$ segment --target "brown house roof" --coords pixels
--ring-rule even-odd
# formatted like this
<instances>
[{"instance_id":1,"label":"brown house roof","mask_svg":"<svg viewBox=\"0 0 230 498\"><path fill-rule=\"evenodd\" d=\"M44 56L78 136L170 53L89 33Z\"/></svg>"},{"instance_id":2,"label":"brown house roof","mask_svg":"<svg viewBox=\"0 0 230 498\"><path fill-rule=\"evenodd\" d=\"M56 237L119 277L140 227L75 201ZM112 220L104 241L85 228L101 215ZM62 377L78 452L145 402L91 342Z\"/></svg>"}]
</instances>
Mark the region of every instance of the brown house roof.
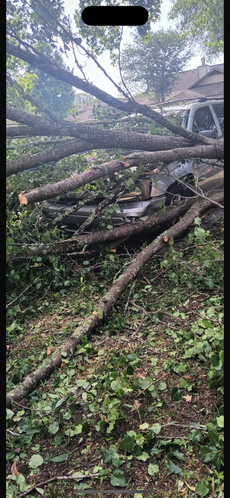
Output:
<instances>
[{"instance_id":1,"label":"brown house roof","mask_svg":"<svg viewBox=\"0 0 230 498\"><path fill-rule=\"evenodd\" d=\"M220 73L221 75L224 71L224 64L217 64L210 67L210 71L208 72L198 80L199 68L182 72L183 73L179 73L179 77L175 85L173 90L166 100L166 101L177 100L194 99L198 99L202 97L212 98L223 97L224 92L223 87L223 81L214 81L208 84L203 84L199 86L199 83L204 82L205 78Z\"/></svg>"},{"instance_id":2,"label":"brown house roof","mask_svg":"<svg viewBox=\"0 0 230 498\"><path fill-rule=\"evenodd\" d=\"M193 88L195 89L188 89L171 93L169 99L168 97L167 102L173 100L199 99L203 97L212 98L218 98L223 95L223 85L222 81L217 83L209 84L196 87Z\"/></svg>"},{"instance_id":3,"label":"brown house roof","mask_svg":"<svg viewBox=\"0 0 230 498\"><path fill-rule=\"evenodd\" d=\"M175 84L173 92L178 91L185 90L189 88L198 82L199 78L198 77L198 68L195 68L195 69L184 71L180 73L179 72L179 77L176 83ZM210 74L213 69L219 70L219 71L223 72L224 70L224 64L217 64L213 66L210 66L210 71L204 76L199 80L201 80L206 77L207 74Z\"/></svg>"}]
</instances>

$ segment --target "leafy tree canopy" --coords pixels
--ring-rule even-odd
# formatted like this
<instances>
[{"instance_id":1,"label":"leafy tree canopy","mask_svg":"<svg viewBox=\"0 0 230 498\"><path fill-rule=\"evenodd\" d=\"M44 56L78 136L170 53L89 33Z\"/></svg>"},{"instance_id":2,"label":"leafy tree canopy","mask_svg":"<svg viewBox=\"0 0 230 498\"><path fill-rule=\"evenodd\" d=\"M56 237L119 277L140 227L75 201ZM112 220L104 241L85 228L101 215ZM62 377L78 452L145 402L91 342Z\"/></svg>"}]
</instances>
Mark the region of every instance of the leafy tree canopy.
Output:
<instances>
[{"instance_id":1,"label":"leafy tree canopy","mask_svg":"<svg viewBox=\"0 0 230 498\"><path fill-rule=\"evenodd\" d=\"M177 77L177 73L183 70L185 66L193 54L185 39L182 38L177 32L170 30L164 31L163 29L157 32L151 32L148 37L144 39L139 36L134 36L133 44L127 44L122 57L122 66L124 79L128 83L131 90L137 90L155 93L158 102L164 101L166 95L170 93Z\"/></svg>"},{"instance_id":2,"label":"leafy tree canopy","mask_svg":"<svg viewBox=\"0 0 230 498\"><path fill-rule=\"evenodd\" d=\"M79 34L83 37L95 55L100 55L105 49L109 50L113 58L115 52L119 49L121 36L121 26L86 26L81 20L81 12L85 7L93 5L100 5L113 6L117 5L130 6L141 6L147 9L149 15L147 23L145 25L137 27L138 35L145 36L150 32L150 23L158 20L160 16L160 8L162 0L108 0L101 1L97 0L79 0L79 7L75 12L75 20L76 26L79 30Z\"/></svg>"},{"instance_id":3,"label":"leafy tree canopy","mask_svg":"<svg viewBox=\"0 0 230 498\"><path fill-rule=\"evenodd\" d=\"M34 69L34 67L29 67L22 69L20 65L18 69L13 70L10 63L8 65L8 74L14 76L14 81L7 79L12 84L7 87L7 101L8 105L24 108L33 113L37 109L22 97L19 92L20 88L29 95L35 99L44 108L46 108L61 117L66 117L69 110L73 107L75 99L75 93L68 84L58 80L50 75L44 73L38 69ZM44 55L44 52L49 59L60 67L65 69L66 67L59 52L44 42L41 42L36 45Z\"/></svg>"},{"instance_id":4,"label":"leafy tree canopy","mask_svg":"<svg viewBox=\"0 0 230 498\"><path fill-rule=\"evenodd\" d=\"M82 10L88 6L99 6L103 5L112 6L120 5L129 6L144 6L148 11L149 17L146 24L137 28L139 34L145 36L150 30L150 23L157 21L160 16L160 8L162 0L125 0L106 0L102 2L99 0L81 0L77 3L74 18L75 27L72 27L70 17L65 15L63 0L30 0L13 2L13 0L7 0L7 12L8 34L15 39L19 40L19 37L24 42L34 44L45 40L54 48L58 47L61 52L69 53L67 52L72 49L72 43L77 41L80 45L83 37L90 53L95 56L101 55L105 50L109 50L112 58L118 55L122 30L121 26L86 26L81 19ZM57 46L61 41L61 46Z\"/></svg>"},{"instance_id":5,"label":"leafy tree canopy","mask_svg":"<svg viewBox=\"0 0 230 498\"><path fill-rule=\"evenodd\" d=\"M224 9L223 0L204 0L200 2L197 0L173 0L173 6L170 12L170 19L178 21L178 27L184 36L188 36L199 45L210 59L212 59L222 53L224 48L224 21L223 23Z\"/></svg>"}]
</instances>

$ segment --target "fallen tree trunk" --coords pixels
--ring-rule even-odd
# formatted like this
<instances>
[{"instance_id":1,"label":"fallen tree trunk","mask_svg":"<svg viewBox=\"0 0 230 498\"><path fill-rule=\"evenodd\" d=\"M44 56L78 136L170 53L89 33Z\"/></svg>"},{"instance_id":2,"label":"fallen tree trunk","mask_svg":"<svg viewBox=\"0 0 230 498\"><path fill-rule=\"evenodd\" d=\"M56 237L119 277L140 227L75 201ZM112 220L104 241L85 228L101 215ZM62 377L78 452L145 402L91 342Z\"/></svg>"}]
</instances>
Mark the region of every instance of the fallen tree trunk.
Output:
<instances>
[{"instance_id":1,"label":"fallen tree trunk","mask_svg":"<svg viewBox=\"0 0 230 498\"><path fill-rule=\"evenodd\" d=\"M219 140L212 145L198 145L184 149L182 148L164 151L154 152L149 152L133 153L132 155L123 157L125 167L138 166L143 164L161 162L169 163L175 161L179 161L185 159L201 158L222 159L224 158L224 142Z\"/></svg>"},{"instance_id":2,"label":"fallen tree trunk","mask_svg":"<svg viewBox=\"0 0 230 498\"><path fill-rule=\"evenodd\" d=\"M115 282L110 289L102 298L98 306L95 314L90 316L76 329L72 335L64 344L61 350L54 353L44 361L40 367L39 367L20 384L7 394L6 399L6 406L11 407L14 401L18 402L30 393L58 367L61 365L63 357L62 356L62 351L72 355L80 341L82 336L89 336L99 324L101 319L97 316L100 309L100 316L106 317L116 302L118 298L131 282L139 273L145 264L149 261L151 257L162 249L171 237L174 238L182 233L189 227L196 217L200 215L203 211L212 205L212 201L207 199L199 198L190 208L182 218L173 226L164 232L140 253L132 262L127 269Z\"/></svg>"},{"instance_id":3,"label":"fallen tree trunk","mask_svg":"<svg viewBox=\"0 0 230 498\"><path fill-rule=\"evenodd\" d=\"M89 146L87 142L74 141L75 142L60 145L57 147L34 154L26 156L14 161L10 161L6 163L6 177L16 174L27 169L36 167L50 162L57 161L61 159L72 155L77 153L82 152L89 150ZM93 149L93 145L91 144L91 148ZM43 143L46 145L46 142Z\"/></svg>"},{"instance_id":4,"label":"fallen tree trunk","mask_svg":"<svg viewBox=\"0 0 230 498\"><path fill-rule=\"evenodd\" d=\"M92 181L108 175L108 176L124 168L124 166L122 162L118 160L115 160L98 166L94 166L86 170L82 173L78 175L74 175L67 179L54 184L49 184L43 187L39 187L28 192L22 191L19 196L20 205L26 205L33 202L41 201L47 199L53 198L68 191L70 191Z\"/></svg>"},{"instance_id":5,"label":"fallen tree trunk","mask_svg":"<svg viewBox=\"0 0 230 498\"><path fill-rule=\"evenodd\" d=\"M193 132L187 130L169 120L160 113L157 112L147 106L130 99L126 102L125 102L114 97L101 90L91 83L87 82L67 71L61 68L54 63L48 60L41 55L40 56L26 50L22 49L18 46L7 41L7 52L12 55L27 62L33 66L37 67L44 72L49 74L60 80L65 82L76 88L80 89L87 93L94 96L100 100L113 107L129 113L139 113L150 118L163 126L172 132L190 140L196 143L201 143L205 144L209 143L209 139L201 135L198 135Z\"/></svg>"},{"instance_id":6,"label":"fallen tree trunk","mask_svg":"<svg viewBox=\"0 0 230 498\"><path fill-rule=\"evenodd\" d=\"M143 152L130 156L124 157L125 161L124 167L143 165L141 164L154 163L160 161L167 163L187 158L201 158L222 159L224 156L224 145L222 141L217 141L212 145L198 145L191 147L179 148L153 152ZM77 153L88 151L95 148L95 144L88 142L80 141L76 141L59 146L49 150L40 152L36 154L30 155L14 161L8 162L6 165L6 175L7 177L20 172L29 168L40 166L40 165L59 160ZM110 148L107 143L101 144L99 145L105 149Z\"/></svg>"},{"instance_id":7,"label":"fallen tree trunk","mask_svg":"<svg viewBox=\"0 0 230 498\"><path fill-rule=\"evenodd\" d=\"M69 178L53 184L49 184L45 186L34 189L28 192L21 192L19 195L19 200L21 205L26 205L30 203L52 198L64 193L72 190L99 178L115 173L115 172L134 165L145 164L149 162L150 156L146 153L144 153L142 162L140 156L136 159L129 159L124 164L120 161L116 160L105 163L99 166L94 166L78 175L74 175ZM184 159L188 151L188 156L193 158L196 157L218 159L223 157L223 143L219 142L209 146L197 146L193 147L191 152L189 149L177 151L167 151L170 153L166 157L170 163L170 159L175 160ZM151 161L160 161L165 160L164 152L151 153ZM69 149L70 148L75 146L68 145ZM40 153L39 157L45 153Z\"/></svg>"},{"instance_id":8,"label":"fallen tree trunk","mask_svg":"<svg viewBox=\"0 0 230 498\"><path fill-rule=\"evenodd\" d=\"M97 244L112 242L123 239L127 239L136 234L140 233L144 230L149 230L158 225L169 222L181 216L197 201L197 197L186 198L182 204L174 205L166 207L166 211L163 213L158 212L149 215L147 220L138 220L133 224L127 224L116 227L112 229L102 230L83 235L62 241L50 244L45 244L29 246L24 246L20 252L8 256L8 260L20 260L32 257L33 256L44 256L46 257L51 254L66 254L74 252L81 249L82 247ZM208 197L212 199L212 201L222 203L224 199L224 194L223 189L219 191L213 191L208 194Z\"/></svg>"},{"instance_id":9,"label":"fallen tree trunk","mask_svg":"<svg viewBox=\"0 0 230 498\"><path fill-rule=\"evenodd\" d=\"M44 136L59 136L74 137L80 140L86 140L93 144L97 148L102 148L106 145L107 148L120 148L132 150L145 150L149 151L162 150L167 150L172 148L189 147L200 142L199 137L203 137L206 141L200 143L212 145L215 141L201 135L195 134L197 140L190 141L189 139L173 135L165 136L146 134L135 132L127 132L126 129L103 129L96 126L81 124L83 123L74 123L66 120L50 121L22 110L9 107L7 107L6 114L8 119L18 122L22 124L34 127L35 136L43 135Z\"/></svg>"}]
</instances>

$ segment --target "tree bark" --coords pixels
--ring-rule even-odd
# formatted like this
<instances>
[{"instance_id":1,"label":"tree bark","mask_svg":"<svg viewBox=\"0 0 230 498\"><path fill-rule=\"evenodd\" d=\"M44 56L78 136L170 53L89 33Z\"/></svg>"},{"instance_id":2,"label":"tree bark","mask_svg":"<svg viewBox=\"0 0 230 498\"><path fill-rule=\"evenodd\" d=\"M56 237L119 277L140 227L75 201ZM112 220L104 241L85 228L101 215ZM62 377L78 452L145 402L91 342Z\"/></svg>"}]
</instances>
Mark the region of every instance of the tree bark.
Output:
<instances>
[{"instance_id":1,"label":"tree bark","mask_svg":"<svg viewBox=\"0 0 230 498\"><path fill-rule=\"evenodd\" d=\"M165 213L159 213L159 212L149 215L147 220L138 220L133 224L127 224L116 227L112 229L108 229L81 235L70 239L69 239L51 244L44 244L31 246L27 245L23 246L21 251L8 256L8 260L21 260L35 256L41 256L46 257L52 254L70 254L79 250L85 246L91 246L99 243L104 244L121 240L125 238L126 240L131 237L146 230L150 230L156 226L167 223L181 216L197 201L197 197L186 198L186 199L178 205L167 206ZM224 194L223 189L219 191L213 191L208 194L208 197L217 202L223 203L224 199Z\"/></svg>"},{"instance_id":2,"label":"tree bark","mask_svg":"<svg viewBox=\"0 0 230 498\"><path fill-rule=\"evenodd\" d=\"M162 249L170 238L174 238L184 232L191 224L194 220L199 215L212 204L211 200L199 198L190 208L184 216L173 226L164 232L140 253L132 262L127 269L115 282L110 289L102 298L97 308L96 313L100 309L103 313L103 319L107 316L109 312L115 304L118 298L131 282L139 273L145 264L149 261L151 257ZM89 316L75 331L70 338L63 345L62 350L54 353L44 361L40 367L39 367L20 384L10 391L6 397L6 406L11 407L14 401L18 402L31 392L58 367L62 364L62 356L61 352L65 352L69 354L73 354L83 335L88 337L95 329L99 325L100 321L98 314L95 316Z\"/></svg>"},{"instance_id":3,"label":"tree bark","mask_svg":"<svg viewBox=\"0 0 230 498\"><path fill-rule=\"evenodd\" d=\"M148 163L153 164L157 162L163 162L168 163L175 161L179 161L183 159L203 158L220 159L224 159L224 145L223 141L216 141L216 143L212 145L197 145L192 147L188 147L179 149L174 149L165 151L149 152L133 153L132 155L123 157L125 167L136 166Z\"/></svg>"},{"instance_id":4,"label":"tree bark","mask_svg":"<svg viewBox=\"0 0 230 498\"><path fill-rule=\"evenodd\" d=\"M16 174L29 168L33 168L50 162L57 161L65 157L67 157L77 153L86 151L94 148L93 144L89 144L86 142L82 142L77 140L73 142L68 144L63 144L57 147L44 151L34 154L26 156L21 159L9 162L6 163L6 177ZM46 142L43 143L46 145Z\"/></svg>"},{"instance_id":5,"label":"tree bark","mask_svg":"<svg viewBox=\"0 0 230 498\"><path fill-rule=\"evenodd\" d=\"M94 166L79 175L74 175L67 179L58 182L54 184L49 184L45 186L34 189L28 192L21 192L19 195L19 200L21 205L27 204L55 197L65 192L70 191L85 184L97 179L128 167L135 166L142 164L164 161L165 163L164 167L173 160L180 160L189 157L193 158L197 157L202 158L206 158L219 159L223 157L223 143L219 141L212 146L195 146L190 150L189 148L176 150L172 150L164 152L156 152L151 154L151 155L144 153L143 156L139 155L133 159L125 158L129 160L124 163L120 161L112 161L98 166ZM40 161L44 159L44 155L57 159L58 155L51 151L46 151L48 152L38 154ZM19 160L20 167L26 169L25 165L29 166L28 161ZM62 146L67 150L73 150L74 145L66 145L68 146ZM11 173L16 169L15 161L11 168ZM62 156L62 147L58 147L59 151ZM36 157L30 164L36 164Z\"/></svg>"},{"instance_id":6,"label":"tree bark","mask_svg":"<svg viewBox=\"0 0 230 498\"><path fill-rule=\"evenodd\" d=\"M41 56L36 55L17 46L7 41L7 52L10 54L23 60L58 79L67 83L74 87L82 90L87 93L93 95L110 106L126 112L133 112L142 114L150 118L160 124L174 133L191 140L196 143L201 143L205 144L210 143L210 139L201 135L198 135L183 128L175 124L165 117L164 116L145 105L139 104L131 99L125 102L114 97L101 90L94 85L84 81L78 77L54 64Z\"/></svg>"},{"instance_id":7,"label":"tree bark","mask_svg":"<svg viewBox=\"0 0 230 498\"><path fill-rule=\"evenodd\" d=\"M34 189L29 192L21 192L18 197L19 197L20 205L26 205L30 203L52 198L65 192L70 191L92 181L105 176L110 175L119 170L124 169L123 163L118 160L110 161L99 166L94 166L89 169L78 175L74 175L67 179L54 184L49 184L45 186Z\"/></svg>"},{"instance_id":8,"label":"tree bark","mask_svg":"<svg viewBox=\"0 0 230 498\"><path fill-rule=\"evenodd\" d=\"M222 159L224 156L224 145L222 141L216 141L216 143L212 145L199 145L177 149L172 149L165 151L159 151L147 153L135 154L131 156L124 157L125 161L125 167L134 166L161 161L168 163L187 158L203 158ZM76 141L59 146L49 150L40 152L36 154L26 156L21 159L9 162L6 165L6 178L29 168L41 166L40 165L59 160L77 153L84 152L95 148L95 144L76 140ZM101 143L104 149L109 148L106 142L104 145Z\"/></svg>"},{"instance_id":9,"label":"tree bark","mask_svg":"<svg viewBox=\"0 0 230 498\"><path fill-rule=\"evenodd\" d=\"M7 118L25 125L34 127L36 135L59 136L70 136L81 140L85 140L89 141L99 148L118 148L153 151L156 150L165 150L182 147L188 147L195 144L189 140L179 137L170 136L150 135L140 133L128 132L124 129L117 129L107 130L99 128L95 126L78 123L74 123L64 120L58 120L58 122L50 121L18 109L7 107ZM212 145L216 141L208 139L208 145Z\"/></svg>"}]
</instances>

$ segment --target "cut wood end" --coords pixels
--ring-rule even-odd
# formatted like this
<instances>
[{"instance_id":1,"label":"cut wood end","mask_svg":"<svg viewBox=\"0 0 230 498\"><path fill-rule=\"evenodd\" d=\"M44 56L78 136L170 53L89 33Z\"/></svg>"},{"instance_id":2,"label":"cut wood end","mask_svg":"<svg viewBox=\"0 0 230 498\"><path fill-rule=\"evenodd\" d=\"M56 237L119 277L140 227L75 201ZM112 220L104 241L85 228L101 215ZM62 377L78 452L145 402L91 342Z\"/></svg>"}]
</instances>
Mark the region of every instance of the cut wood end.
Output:
<instances>
[{"instance_id":1,"label":"cut wood end","mask_svg":"<svg viewBox=\"0 0 230 498\"><path fill-rule=\"evenodd\" d=\"M124 164L125 167L129 167L130 165L130 164L127 160Z\"/></svg>"},{"instance_id":2,"label":"cut wood end","mask_svg":"<svg viewBox=\"0 0 230 498\"><path fill-rule=\"evenodd\" d=\"M166 237L165 236L163 240L165 240L163 241L167 243L168 242L168 238Z\"/></svg>"},{"instance_id":3,"label":"cut wood end","mask_svg":"<svg viewBox=\"0 0 230 498\"><path fill-rule=\"evenodd\" d=\"M25 195L23 195L23 192L20 192L20 194L18 196L20 203L20 205L27 205L28 203L28 201Z\"/></svg>"}]
</instances>

